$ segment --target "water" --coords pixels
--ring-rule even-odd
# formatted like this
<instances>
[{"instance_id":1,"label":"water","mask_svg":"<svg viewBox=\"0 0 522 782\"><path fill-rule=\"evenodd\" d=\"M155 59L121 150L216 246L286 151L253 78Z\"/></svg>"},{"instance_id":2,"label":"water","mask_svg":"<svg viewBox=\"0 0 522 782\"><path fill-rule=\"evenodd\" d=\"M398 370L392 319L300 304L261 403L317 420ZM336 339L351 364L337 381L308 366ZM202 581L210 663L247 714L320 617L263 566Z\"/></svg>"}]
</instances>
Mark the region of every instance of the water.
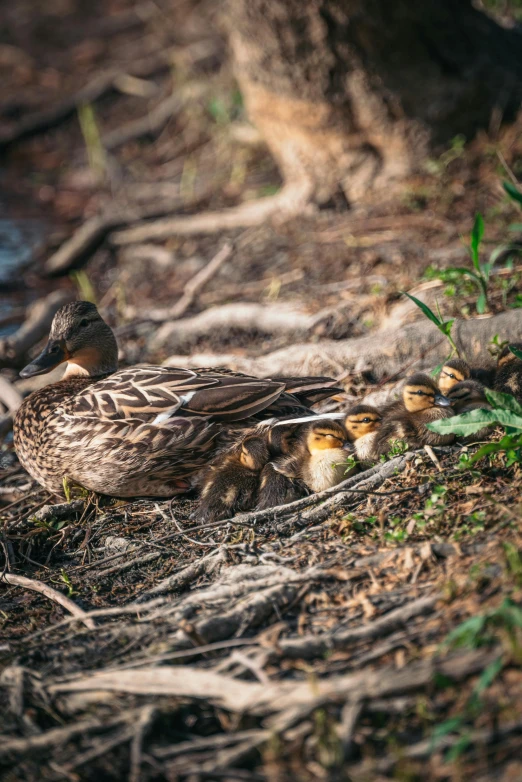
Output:
<instances>
[{"instance_id":1,"label":"water","mask_svg":"<svg viewBox=\"0 0 522 782\"><path fill-rule=\"evenodd\" d=\"M36 219L13 219L1 218L0 223L0 337L4 337L16 330L18 326L12 323L2 324L2 319L7 319L14 306L12 297L8 297L8 288L14 285L18 288L23 270L33 258L35 253L41 246L45 236L45 225L43 221Z\"/></svg>"}]
</instances>

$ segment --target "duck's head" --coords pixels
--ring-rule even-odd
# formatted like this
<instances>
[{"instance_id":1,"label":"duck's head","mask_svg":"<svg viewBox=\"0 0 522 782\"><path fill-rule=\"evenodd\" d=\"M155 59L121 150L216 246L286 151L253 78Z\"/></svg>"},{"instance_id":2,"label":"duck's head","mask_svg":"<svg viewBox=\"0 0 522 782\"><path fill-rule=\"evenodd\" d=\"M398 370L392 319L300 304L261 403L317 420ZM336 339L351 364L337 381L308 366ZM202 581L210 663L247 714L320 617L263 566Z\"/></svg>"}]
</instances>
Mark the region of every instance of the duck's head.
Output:
<instances>
[{"instance_id":1,"label":"duck's head","mask_svg":"<svg viewBox=\"0 0 522 782\"><path fill-rule=\"evenodd\" d=\"M403 400L407 411L411 413L419 412L430 409L436 406L445 407L450 406L451 401L441 394L435 382L428 376L421 373L417 373L409 378L406 383L403 390Z\"/></svg>"},{"instance_id":2,"label":"duck's head","mask_svg":"<svg viewBox=\"0 0 522 782\"><path fill-rule=\"evenodd\" d=\"M444 364L441 370L438 383L439 388L442 393L445 394L457 383L470 379L471 375L470 368L466 361L457 358L449 360Z\"/></svg>"},{"instance_id":3,"label":"duck's head","mask_svg":"<svg viewBox=\"0 0 522 782\"><path fill-rule=\"evenodd\" d=\"M487 404L487 400L485 394L482 384L474 380L469 379L456 383L448 392L447 397L457 413L464 407L471 404Z\"/></svg>"},{"instance_id":4,"label":"duck's head","mask_svg":"<svg viewBox=\"0 0 522 782\"><path fill-rule=\"evenodd\" d=\"M505 346L498 355L497 364L497 368L503 367L512 362L521 361L511 352L510 348L513 347L522 353L522 343L511 343Z\"/></svg>"},{"instance_id":5,"label":"duck's head","mask_svg":"<svg viewBox=\"0 0 522 782\"><path fill-rule=\"evenodd\" d=\"M333 420L320 420L307 425L305 432L305 438L307 449L311 455L323 451L334 449L342 449L349 450L351 445L348 439L348 435L346 430L342 424Z\"/></svg>"},{"instance_id":6,"label":"duck's head","mask_svg":"<svg viewBox=\"0 0 522 782\"><path fill-rule=\"evenodd\" d=\"M113 372L117 367L118 348L113 332L100 316L95 305L84 301L80 301L67 304L60 308L54 317L47 345L41 353L27 366L20 372L20 376L25 378L47 373L63 362L68 362L66 376L77 375L97 376Z\"/></svg>"},{"instance_id":7,"label":"duck's head","mask_svg":"<svg viewBox=\"0 0 522 782\"><path fill-rule=\"evenodd\" d=\"M350 440L354 441L368 434L375 432L381 426L382 417L378 410L370 405L360 404L351 409L347 414L345 421L345 427L348 433Z\"/></svg>"}]
</instances>

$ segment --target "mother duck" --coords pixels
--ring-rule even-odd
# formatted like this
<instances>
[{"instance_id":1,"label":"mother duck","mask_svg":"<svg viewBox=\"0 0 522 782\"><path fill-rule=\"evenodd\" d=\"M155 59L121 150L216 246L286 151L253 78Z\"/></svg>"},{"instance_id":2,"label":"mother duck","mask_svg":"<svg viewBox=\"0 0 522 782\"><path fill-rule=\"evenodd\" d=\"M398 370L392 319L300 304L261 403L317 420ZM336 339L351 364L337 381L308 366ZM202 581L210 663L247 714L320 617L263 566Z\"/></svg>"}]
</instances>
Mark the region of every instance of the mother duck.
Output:
<instances>
[{"instance_id":1,"label":"mother duck","mask_svg":"<svg viewBox=\"0 0 522 782\"><path fill-rule=\"evenodd\" d=\"M119 497L151 496L169 497L187 490L191 484L190 478L206 464L228 422L242 421L257 415L297 415L309 412L308 405L337 392L330 378L281 378L264 380L218 370L191 370L171 367L139 366L117 371L117 344L112 330L104 321L93 304L80 301L65 305L55 314L46 348L19 374L29 377L45 373L62 363L68 362L63 379L31 394L20 407L14 422L14 444L21 464L41 485L54 494L63 494L64 478L97 493Z\"/></svg>"}]
</instances>

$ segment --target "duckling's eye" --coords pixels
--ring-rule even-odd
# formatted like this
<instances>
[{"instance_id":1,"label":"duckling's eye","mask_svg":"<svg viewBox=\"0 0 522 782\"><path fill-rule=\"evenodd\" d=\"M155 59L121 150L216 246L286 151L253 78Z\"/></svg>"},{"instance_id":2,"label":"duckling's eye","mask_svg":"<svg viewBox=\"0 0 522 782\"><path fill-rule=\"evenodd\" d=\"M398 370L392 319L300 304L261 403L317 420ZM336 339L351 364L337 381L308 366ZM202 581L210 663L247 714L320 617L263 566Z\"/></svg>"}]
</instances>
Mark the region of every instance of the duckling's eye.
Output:
<instances>
[{"instance_id":1,"label":"duckling's eye","mask_svg":"<svg viewBox=\"0 0 522 782\"><path fill-rule=\"evenodd\" d=\"M362 419L362 422L364 423L368 423L372 420L368 417L366 417Z\"/></svg>"},{"instance_id":2,"label":"duckling's eye","mask_svg":"<svg viewBox=\"0 0 522 782\"><path fill-rule=\"evenodd\" d=\"M80 321L79 326L80 328L84 328L88 326L89 325L89 321L85 318L84 318Z\"/></svg>"},{"instance_id":3,"label":"duckling's eye","mask_svg":"<svg viewBox=\"0 0 522 782\"><path fill-rule=\"evenodd\" d=\"M421 390L416 391L418 392L414 392L415 394L420 396L421 395L425 395L423 391Z\"/></svg>"}]
</instances>

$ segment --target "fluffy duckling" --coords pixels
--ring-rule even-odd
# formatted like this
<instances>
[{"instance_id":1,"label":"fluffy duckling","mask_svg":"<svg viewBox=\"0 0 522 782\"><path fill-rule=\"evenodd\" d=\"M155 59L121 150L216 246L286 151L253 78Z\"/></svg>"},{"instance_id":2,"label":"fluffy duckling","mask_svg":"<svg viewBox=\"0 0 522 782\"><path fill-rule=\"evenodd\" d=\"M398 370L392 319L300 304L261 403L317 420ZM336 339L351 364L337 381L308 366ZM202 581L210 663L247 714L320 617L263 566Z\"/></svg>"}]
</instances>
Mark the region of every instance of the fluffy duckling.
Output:
<instances>
[{"instance_id":1,"label":"fluffy duckling","mask_svg":"<svg viewBox=\"0 0 522 782\"><path fill-rule=\"evenodd\" d=\"M232 517L235 513L247 511L253 508L256 502L261 472L267 463L270 457L266 436L255 433L249 433L237 444L216 456L199 478L198 483L201 490L200 504L193 516L203 521L214 521Z\"/></svg>"},{"instance_id":2,"label":"fluffy duckling","mask_svg":"<svg viewBox=\"0 0 522 782\"><path fill-rule=\"evenodd\" d=\"M451 417L454 413L449 400L441 394L435 382L428 375L417 373L408 379L403 389L402 401L392 403L383 412L383 421L375 440L374 456L385 454L390 450L390 442L396 440L405 441L411 448L417 448L426 445L447 445L454 441L454 434L440 435L426 429L426 424L439 419Z\"/></svg>"},{"instance_id":3,"label":"fluffy duckling","mask_svg":"<svg viewBox=\"0 0 522 782\"><path fill-rule=\"evenodd\" d=\"M467 379L453 385L447 392L447 397L450 402L455 414L456 415L480 408L490 409L484 390L484 386L479 382L475 380Z\"/></svg>"},{"instance_id":4,"label":"fluffy duckling","mask_svg":"<svg viewBox=\"0 0 522 782\"><path fill-rule=\"evenodd\" d=\"M510 349L511 345L506 345L500 353L497 362L497 372L494 386L494 390L512 395L520 402L522 402L522 361L513 354ZM512 343L512 347L522 352L522 343Z\"/></svg>"},{"instance_id":5,"label":"fluffy duckling","mask_svg":"<svg viewBox=\"0 0 522 782\"><path fill-rule=\"evenodd\" d=\"M336 485L347 477L346 468L347 451L352 449L345 427L340 422L332 420L318 420L300 427L296 433L293 450L290 455L281 457L273 462L276 471L290 479L301 481L314 492L318 492ZM264 501L263 491L260 491L260 503Z\"/></svg>"},{"instance_id":6,"label":"fluffy duckling","mask_svg":"<svg viewBox=\"0 0 522 782\"><path fill-rule=\"evenodd\" d=\"M467 362L460 358L457 358L446 361L442 368L439 376L438 385L440 391L445 395L456 384L460 382L465 381L471 378L471 370Z\"/></svg>"},{"instance_id":7,"label":"fluffy duckling","mask_svg":"<svg viewBox=\"0 0 522 782\"><path fill-rule=\"evenodd\" d=\"M295 466L282 459L269 462L261 472L256 510L263 510L292 502L310 494L310 490L302 480L294 476Z\"/></svg>"},{"instance_id":8,"label":"fluffy duckling","mask_svg":"<svg viewBox=\"0 0 522 782\"><path fill-rule=\"evenodd\" d=\"M469 379L456 383L448 392L447 397L450 401L455 414L458 415L477 409L491 409L484 392L484 386L476 380ZM484 427L474 434L458 439L464 443L471 444L488 438L490 434L490 427Z\"/></svg>"},{"instance_id":9,"label":"fluffy duckling","mask_svg":"<svg viewBox=\"0 0 522 782\"><path fill-rule=\"evenodd\" d=\"M377 434L382 422L382 415L374 406L363 404L359 404L348 411L345 421L345 427L348 433L348 437L353 444L358 460L364 466L366 466L374 461L373 456Z\"/></svg>"}]
</instances>

